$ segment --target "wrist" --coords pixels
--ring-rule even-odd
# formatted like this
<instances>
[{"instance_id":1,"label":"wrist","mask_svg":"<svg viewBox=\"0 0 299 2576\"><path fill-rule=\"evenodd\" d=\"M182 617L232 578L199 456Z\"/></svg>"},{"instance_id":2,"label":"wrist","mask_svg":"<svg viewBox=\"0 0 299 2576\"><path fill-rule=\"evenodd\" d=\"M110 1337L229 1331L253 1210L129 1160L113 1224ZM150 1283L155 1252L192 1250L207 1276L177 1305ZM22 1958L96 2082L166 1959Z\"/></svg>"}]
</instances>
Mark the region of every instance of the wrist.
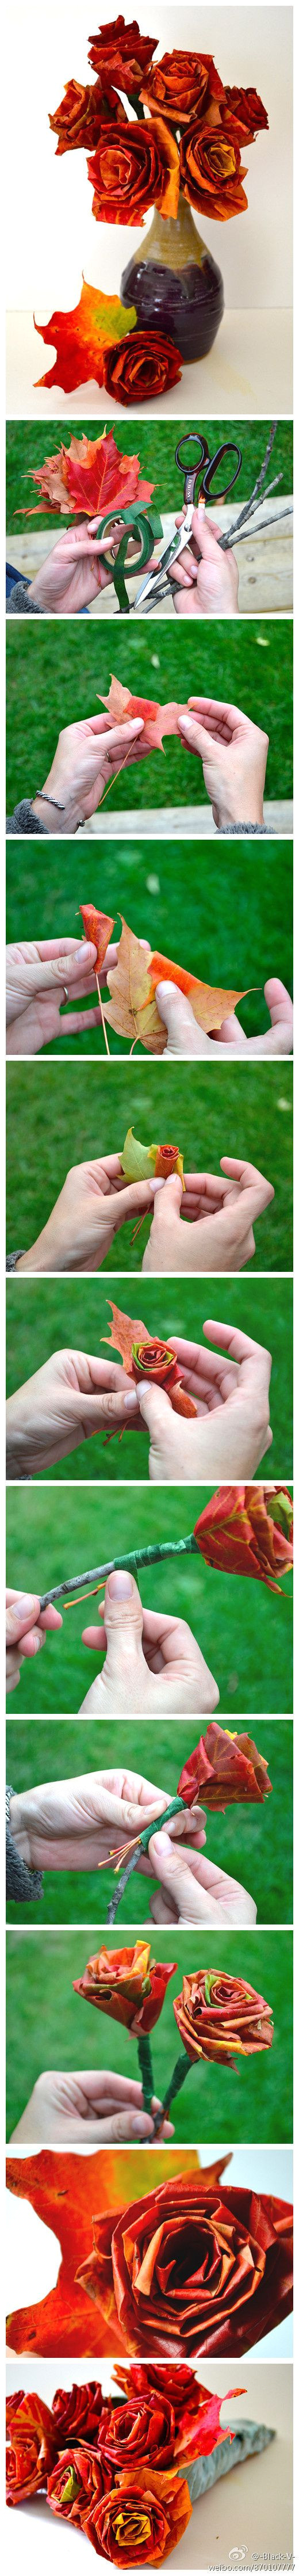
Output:
<instances>
[{"instance_id":1,"label":"wrist","mask_svg":"<svg viewBox=\"0 0 299 2576\"><path fill-rule=\"evenodd\" d=\"M9 1821L10 1833L19 1857L29 1868L34 1866L32 1853L30 1825L31 1801L30 1793L24 1793L20 1795L13 1792L10 1798L9 1815Z\"/></svg>"},{"instance_id":2,"label":"wrist","mask_svg":"<svg viewBox=\"0 0 299 2576\"><path fill-rule=\"evenodd\" d=\"M236 788L228 789L226 784L225 789L219 791L218 800L218 829L227 829L238 826L241 833L243 824L248 830L251 824L254 829L263 828L263 794L258 790L253 788L248 791L240 786Z\"/></svg>"}]
</instances>

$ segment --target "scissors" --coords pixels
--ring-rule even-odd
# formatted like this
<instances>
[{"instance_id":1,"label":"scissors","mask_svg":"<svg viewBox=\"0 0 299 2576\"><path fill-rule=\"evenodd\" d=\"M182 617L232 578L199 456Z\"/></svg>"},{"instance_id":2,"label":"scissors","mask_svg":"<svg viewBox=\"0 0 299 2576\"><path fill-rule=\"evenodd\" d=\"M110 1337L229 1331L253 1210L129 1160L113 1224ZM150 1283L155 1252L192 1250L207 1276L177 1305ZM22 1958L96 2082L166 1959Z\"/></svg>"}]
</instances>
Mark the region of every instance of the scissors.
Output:
<instances>
[{"instance_id":1,"label":"scissors","mask_svg":"<svg viewBox=\"0 0 299 2576\"><path fill-rule=\"evenodd\" d=\"M242 462L242 452L236 442L227 441L221 444L214 456L210 456L208 442L205 436L194 430L185 433L176 446L175 463L184 476L184 492L185 514L183 524L164 548L157 570L150 570L140 585L136 594L134 604L135 609L147 598L149 608L167 594L168 582L160 588L160 576L168 572L179 556L192 534L192 516L195 503L195 492L198 483L197 501L205 501L211 493L211 485L224 458L237 457L235 470L214 497L220 502L230 490L238 477ZM184 453L189 443L199 451L196 464L189 464Z\"/></svg>"}]
</instances>

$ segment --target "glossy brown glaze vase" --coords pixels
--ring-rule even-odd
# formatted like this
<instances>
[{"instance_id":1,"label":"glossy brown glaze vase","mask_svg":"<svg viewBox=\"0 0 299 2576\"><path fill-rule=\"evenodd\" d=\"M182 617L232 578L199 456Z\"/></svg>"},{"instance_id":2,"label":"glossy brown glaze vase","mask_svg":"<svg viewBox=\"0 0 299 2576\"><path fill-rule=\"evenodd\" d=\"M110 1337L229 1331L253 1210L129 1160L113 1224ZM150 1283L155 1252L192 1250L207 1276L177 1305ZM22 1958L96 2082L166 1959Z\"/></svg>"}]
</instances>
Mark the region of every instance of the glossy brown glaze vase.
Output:
<instances>
[{"instance_id":1,"label":"glossy brown glaze vase","mask_svg":"<svg viewBox=\"0 0 299 2576\"><path fill-rule=\"evenodd\" d=\"M122 303L129 306L135 304L139 328L155 329L173 342L186 363L200 359L208 354L214 342L224 310L224 289L220 270L196 229L189 204L183 194L179 198L177 218L164 218L156 209L150 228L122 274L120 289Z\"/></svg>"}]
</instances>

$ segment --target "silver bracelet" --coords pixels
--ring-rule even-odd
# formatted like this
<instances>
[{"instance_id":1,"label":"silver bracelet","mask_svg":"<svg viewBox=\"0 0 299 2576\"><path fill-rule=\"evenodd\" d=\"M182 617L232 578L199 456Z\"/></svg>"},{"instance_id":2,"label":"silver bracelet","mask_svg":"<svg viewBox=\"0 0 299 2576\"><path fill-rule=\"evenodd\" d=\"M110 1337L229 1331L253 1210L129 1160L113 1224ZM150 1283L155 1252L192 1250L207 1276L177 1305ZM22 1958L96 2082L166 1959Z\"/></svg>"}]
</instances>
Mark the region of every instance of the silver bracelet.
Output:
<instances>
[{"instance_id":1,"label":"silver bracelet","mask_svg":"<svg viewBox=\"0 0 299 2576\"><path fill-rule=\"evenodd\" d=\"M65 811L65 804L59 801L54 799L44 791L36 789L33 797L31 798L30 802L32 805L37 797L41 801L45 801L56 809L54 810Z\"/></svg>"}]
</instances>

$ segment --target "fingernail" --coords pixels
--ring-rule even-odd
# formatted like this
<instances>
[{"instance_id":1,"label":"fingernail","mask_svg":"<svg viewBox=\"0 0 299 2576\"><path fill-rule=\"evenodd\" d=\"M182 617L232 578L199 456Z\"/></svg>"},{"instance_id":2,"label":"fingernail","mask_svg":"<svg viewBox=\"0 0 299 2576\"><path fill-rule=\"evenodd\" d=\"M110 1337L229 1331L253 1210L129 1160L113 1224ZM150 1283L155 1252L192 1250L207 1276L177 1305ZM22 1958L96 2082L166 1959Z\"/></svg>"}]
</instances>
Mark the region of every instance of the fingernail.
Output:
<instances>
[{"instance_id":1,"label":"fingernail","mask_svg":"<svg viewBox=\"0 0 299 2576\"><path fill-rule=\"evenodd\" d=\"M155 1843L159 1840L160 1851L165 1858L169 1855L169 1850L170 1838L165 1830L161 1829L160 1833L156 1832L152 1839Z\"/></svg>"},{"instance_id":2,"label":"fingernail","mask_svg":"<svg viewBox=\"0 0 299 2576\"><path fill-rule=\"evenodd\" d=\"M124 1599L129 1597L132 1592L133 1588L132 1578L129 1572L124 1569L119 1569L112 1572L109 1578L107 1587L109 1596L114 1599Z\"/></svg>"},{"instance_id":3,"label":"fingernail","mask_svg":"<svg viewBox=\"0 0 299 2576\"><path fill-rule=\"evenodd\" d=\"M36 1614L36 1606L37 1596L28 1595L20 1596L14 1603L10 1605L12 1616L19 1620L20 1618L27 1616L31 1612Z\"/></svg>"},{"instance_id":4,"label":"fingernail","mask_svg":"<svg viewBox=\"0 0 299 2576\"><path fill-rule=\"evenodd\" d=\"M143 1381L142 1378L139 1382L139 1396L143 1392L149 1392L151 1383L145 1379Z\"/></svg>"},{"instance_id":5,"label":"fingernail","mask_svg":"<svg viewBox=\"0 0 299 2576\"><path fill-rule=\"evenodd\" d=\"M187 730L191 727L193 720L189 713L184 714L179 717L179 721L181 724L182 728Z\"/></svg>"},{"instance_id":6,"label":"fingernail","mask_svg":"<svg viewBox=\"0 0 299 2576\"><path fill-rule=\"evenodd\" d=\"M124 1393L124 1405L126 1409L136 1409L137 1397L137 1392L134 1388Z\"/></svg>"},{"instance_id":7,"label":"fingernail","mask_svg":"<svg viewBox=\"0 0 299 2576\"><path fill-rule=\"evenodd\" d=\"M132 2113L131 2122L131 2131L133 2135L139 2138L146 2136L148 2137L153 2126L150 2115L146 2115L141 2112L136 2111L136 2113Z\"/></svg>"},{"instance_id":8,"label":"fingernail","mask_svg":"<svg viewBox=\"0 0 299 2576\"><path fill-rule=\"evenodd\" d=\"M84 962L92 958L93 954L93 950L95 946L95 942L82 940L76 952L75 951L74 963L78 962L82 962L84 955Z\"/></svg>"},{"instance_id":9,"label":"fingernail","mask_svg":"<svg viewBox=\"0 0 299 2576\"><path fill-rule=\"evenodd\" d=\"M154 1178L149 1183L150 1192L154 1194L164 1186L163 1176Z\"/></svg>"}]
</instances>

